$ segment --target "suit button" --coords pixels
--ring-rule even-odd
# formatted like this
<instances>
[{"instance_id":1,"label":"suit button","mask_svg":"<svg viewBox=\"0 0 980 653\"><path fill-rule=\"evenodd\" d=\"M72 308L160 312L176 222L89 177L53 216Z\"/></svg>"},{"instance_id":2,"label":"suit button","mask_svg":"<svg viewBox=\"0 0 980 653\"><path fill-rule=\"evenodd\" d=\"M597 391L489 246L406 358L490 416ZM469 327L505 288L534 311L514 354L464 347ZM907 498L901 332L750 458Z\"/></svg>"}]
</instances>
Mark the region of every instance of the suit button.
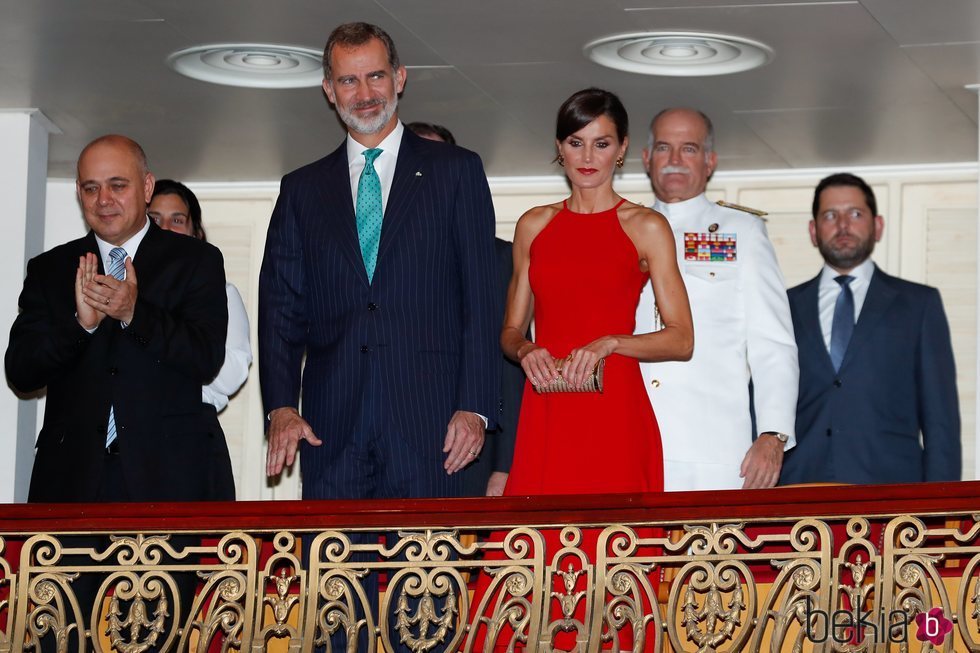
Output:
<instances>
[{"instance_id":1,"label":"suit button","mask_svg":"<svg viewBox=\"0 0 980 653\"><path fill-rule=\"evenodd\" d=\"M113 367L109 369L109 373L114 376L118 374L118 369L114 367Z\"/></svg>"},{"instance_id":2,"label":"suit button","mask_svg":"<svg viewBox=\"0 0 980 653\"><path fill-rule=\"evenodd\" d=\"M839 388L842 386L842 382L839 378L834 380L833 385L838 388Z\"/></svg>"},{"instance_id":3,"label":"suit button","mask_svg":"<svg viewBox=\"0 0 980 653\"><path fill-rule=\"evenodd\" d=\"M367 308L368 311L374 311L377 309L377 305L375 303L371 302L372 303L368 303Z\"/></svg>"},{"instance_id":4,"label":"suit button","mask_svg":"<svg viewBox=\"0 0 980 653\"><path fill-rule=\"evenodd\" d=\"M360 348L361 353L368 353L370 350L370 348L366 345L362 345Z\"/></svg>"}]
</instances>

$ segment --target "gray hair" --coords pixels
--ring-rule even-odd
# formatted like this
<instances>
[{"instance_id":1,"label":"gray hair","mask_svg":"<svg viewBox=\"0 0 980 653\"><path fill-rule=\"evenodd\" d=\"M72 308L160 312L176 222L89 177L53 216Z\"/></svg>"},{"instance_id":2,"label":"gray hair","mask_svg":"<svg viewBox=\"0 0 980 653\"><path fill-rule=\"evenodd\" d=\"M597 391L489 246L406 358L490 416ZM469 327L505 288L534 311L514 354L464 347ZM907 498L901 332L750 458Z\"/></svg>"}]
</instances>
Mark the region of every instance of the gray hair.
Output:
<instances>
[{"instance_id":1,"label":"gray hair","mask_svg":"<svg viewBox=\"0 0 980 653\"><path fill-rule=\"evenodd\" d=\"M654 127L657 121L666 114L673 111L689 111L698 115L703 121L706 131L706 135L702 146L706 156L714 151L714 146L715 134L713 124L710 118L703 112L697 109L686 107L668 107L657 113L650 122L647 147L648 151L652 153L654 142Z\"/></svg>"}]
</instances>

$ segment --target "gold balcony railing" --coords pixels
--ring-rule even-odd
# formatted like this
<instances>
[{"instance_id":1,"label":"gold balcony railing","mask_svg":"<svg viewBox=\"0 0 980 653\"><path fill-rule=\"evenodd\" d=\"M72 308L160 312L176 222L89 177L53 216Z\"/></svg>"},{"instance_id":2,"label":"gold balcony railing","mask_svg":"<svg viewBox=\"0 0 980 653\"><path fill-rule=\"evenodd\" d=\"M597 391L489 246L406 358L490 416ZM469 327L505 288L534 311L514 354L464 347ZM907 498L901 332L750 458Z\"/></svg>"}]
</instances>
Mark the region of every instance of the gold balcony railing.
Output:
<instances>
[{"instance_id":1,"label":"gold balcony railing","mask_svg":"<svg viewBox=\"0 0 980 653\"><path fill-rule=\"evenodd\" d=\"M19 651L313 651L468 651L513 650L761 652L800 651L980 651L980 482L906 486L789 488L761 491L509 499L126 505L13 505L0 507L0 653Z\"/></svg>"}]
</instances>

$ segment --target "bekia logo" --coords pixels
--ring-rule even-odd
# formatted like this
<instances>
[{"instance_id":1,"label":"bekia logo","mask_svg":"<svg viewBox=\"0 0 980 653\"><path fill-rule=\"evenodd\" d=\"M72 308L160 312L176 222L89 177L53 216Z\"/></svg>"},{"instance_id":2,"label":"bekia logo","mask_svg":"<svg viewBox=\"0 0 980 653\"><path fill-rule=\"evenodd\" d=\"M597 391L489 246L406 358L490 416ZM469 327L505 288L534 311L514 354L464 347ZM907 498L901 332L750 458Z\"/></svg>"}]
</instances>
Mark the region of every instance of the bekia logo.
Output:
<instances>
[{"instance_id":1,"label":"bekia logo","mask_svg":"<svg viewBox=\"0 0 980 653\"><path fill-rule=\"evenodd\" d=\"M829 613L814 607L807 596L804 602L806 636L811 641L821 644L830 640L838 644L868 642L875 644L908 642L911 617L903 610L880 611L876 612L857 610L839 610ZM916 626L915 636L919 642L929 642L936 647L941 646L953 629L953 622L944 616L942 608L936 607L924 612L918 613L914 619Z\"/></svg>"},{"instance_id":2,"label":"bekia logo","mask_svg":"<svg viewBox=\"0 0 980 653\"><path fill-rule=\"evenodd\" d=\"M952 621L946 618L941 608L936 607L931 609L927 612L922 612L916 615L915 620L917 627L916 639L922 642L928 641L935 646L939 646L943 644L947 634L951 632L953 627Z\"/></svg>"}]
</instances>

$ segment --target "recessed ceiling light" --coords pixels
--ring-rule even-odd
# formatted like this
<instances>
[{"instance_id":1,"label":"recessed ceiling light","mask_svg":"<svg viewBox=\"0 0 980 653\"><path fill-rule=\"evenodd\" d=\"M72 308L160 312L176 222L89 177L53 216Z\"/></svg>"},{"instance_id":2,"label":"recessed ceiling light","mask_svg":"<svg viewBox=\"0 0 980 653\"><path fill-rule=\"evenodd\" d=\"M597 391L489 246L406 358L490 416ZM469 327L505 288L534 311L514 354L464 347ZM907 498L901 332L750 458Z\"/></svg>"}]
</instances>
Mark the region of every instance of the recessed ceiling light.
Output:
<instances>
[{"instance_id":1,"label":"recessed ceiling light","mask_svg":"<svg viewBox=\"0 0 980 653\"><path fill-rule=\"evenodd\" d=\"M321 61L322 51L303 47L269 44L211 44L197 46L178 51L170 55L166 61L176 72L191 78L217 84L256 88L296 88L321 86L323 78Z\"/></svg>"},{"instance_id":2,"label":"recessed ceiling light","mask_svg":"<svg viewBox=\"0 0 980 653\"><path fill-rule=\"evenodd\" d=\"M609 68L642 74L668 76L702 76L727 74L745 71L765 65L772 60L774 53L770 47L760 42L740 37L721 34L689 32L645 32L616 35L599 39L586 44L583 51L593 61Z\"/></svg>"}]
</instances>

